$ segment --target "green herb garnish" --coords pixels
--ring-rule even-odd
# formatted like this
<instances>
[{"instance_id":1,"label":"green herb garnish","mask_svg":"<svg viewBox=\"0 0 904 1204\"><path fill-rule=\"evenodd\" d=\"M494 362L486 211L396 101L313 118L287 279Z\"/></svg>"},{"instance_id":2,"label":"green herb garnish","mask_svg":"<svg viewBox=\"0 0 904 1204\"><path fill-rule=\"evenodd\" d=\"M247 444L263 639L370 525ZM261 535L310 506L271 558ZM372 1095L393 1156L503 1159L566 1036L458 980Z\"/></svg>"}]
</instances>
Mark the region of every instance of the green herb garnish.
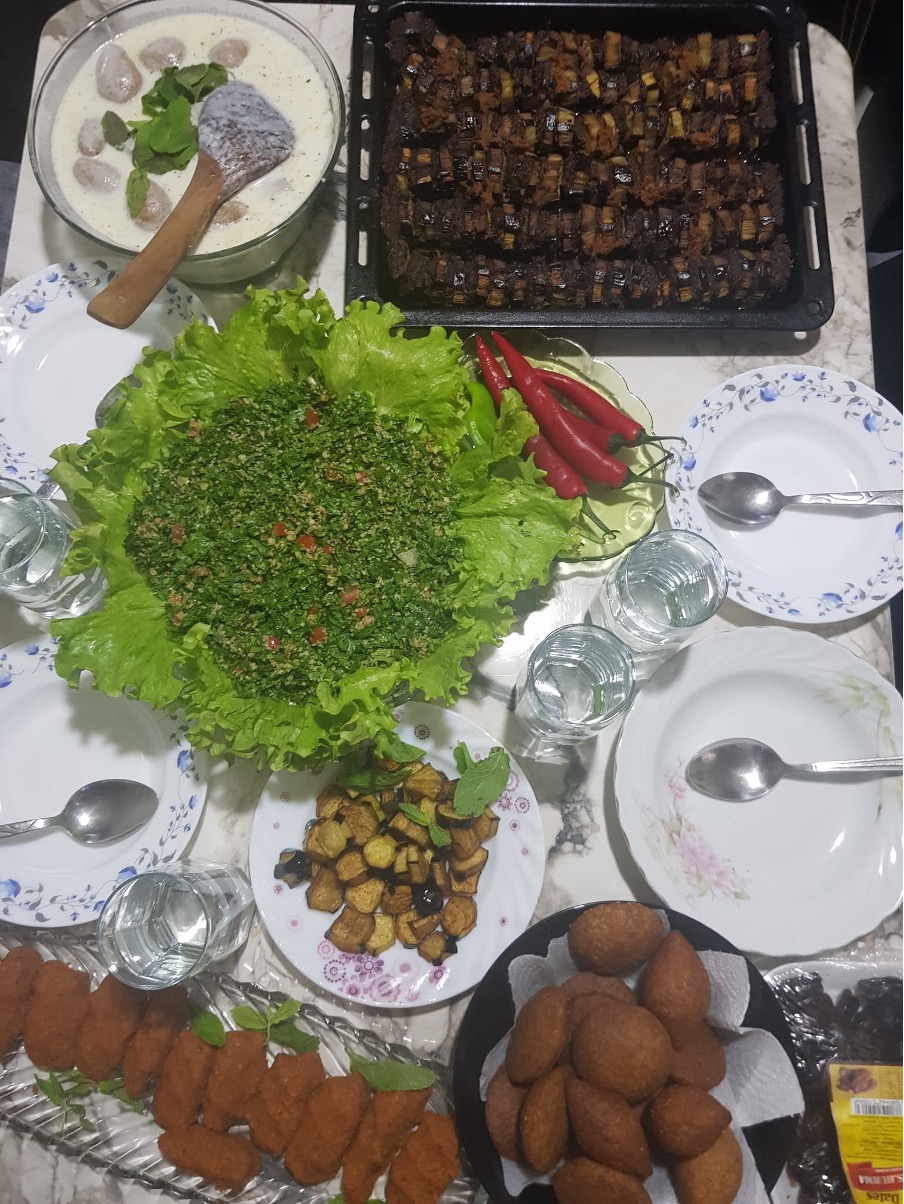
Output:
<instances>
[{"instance_id":1,"label":"green herb garnish","mask_svg":"<svg viewBox=\"0 0 904 1204\"><path fill-rule=\"evenodd\" d=\"M429 818L427 814L414 804L403 802L399 804L399 811L413 822L428 829L429 838L435 847L445 847L451 843L451 835L445 829Z\"/></svg>"},{"instance_id":2,"label":"green herb garnish","mask_svg":"<svg viewBox=\"0 0 904 1204\"><path fill-rule=\"evenodd\" d=\"M193 1010L190 1021L190 1027L192 1032L208 1044L215 1047L222 1047L225 1043L225 1028L219 1017L208 1011L198 1009Z\"/></svg>"},{"instance_id":3,"label":"green herb garnish","mask_svg":"<svg viewBox=\"0 0 904 1204\"><path fill-rule=\"evenodd\" d=\"M384 759L394 761L402 764L418 760L425 755L425 750L402 741L397 733L393 733L384 743L381 754Z\"/></svg>"},{"instance_id":4,"label":"green herb garnish","mask_svg":"<svg viewBox=\"0 0 904 1204\"><path fill-rule=\"evenodd\" d=\"M117 1099L125 1103L135 1112L141 1113L145 1111L144 1101L134 1099L127 1094L121 1077L98 1081L91 1080L77 1070L58 1073L48 1072L46 1079L35 1074L36 1087L53 1103L61 1109L60 1123L64 1128L70 1118L74 1118L80 1128L92 1132L94 1127L87 1119L85 1105L79 1101L94 1093L100 1093Z\"/></svg>"},{"instance_id":5,"label":"green herb garnish","mask_svg":"<svg viewBox=\"0 0 904 1204\"><path fill-rule=\"evenodd\" d=\"M511 769L508 753L499 746L492 748L486 758L475 762L464 744L460 743L453 752L461 775L456 785L452 808L459 814L465 816L477 816L498 799L505 788Z\"/></svg>"},{"instance_id":6,"label":"green herb garnish","mask_svg":"<svg viewBox=\"0 0 904 1204\"><path fill-rule=\"evenodd\" d=\"M300 1053L311 1052L317 1049L319 1042L317 1038L298 1029L292 1021L301 1006L298 1001L288 999L275 1008L268 1008L262 1013L250 1005L240 1005L233 1009L230 1014L233 1020L240 1028L264 1033L266 1040L285 1045Z\"/></svg>"},{"instance_id":7,"label":"green herb garnish","mask_svg":"<svg viewBox=\"0 0 904 1204\"><path fill-rule=\"evenodd\" d=\"M350 1073L359 1073L374 1090L386 1091L422 1090L435 1084L435 1073L427 1067L408 1063L385 1060L370 1061L350 1053L349 1067Z\"/></svg>"},{"instance_id":8,"label":"green herb garnish","mask_svg":"<svg viewBox=\"0 0 904 1204\"><path fill-rule=\"evenodd\" d=\"M131 135L131 131L124 121L114 112L109 110L103 114L101 121L102 133L106 142L117 149L122 149Z\"/></svg>"}]
</instances>

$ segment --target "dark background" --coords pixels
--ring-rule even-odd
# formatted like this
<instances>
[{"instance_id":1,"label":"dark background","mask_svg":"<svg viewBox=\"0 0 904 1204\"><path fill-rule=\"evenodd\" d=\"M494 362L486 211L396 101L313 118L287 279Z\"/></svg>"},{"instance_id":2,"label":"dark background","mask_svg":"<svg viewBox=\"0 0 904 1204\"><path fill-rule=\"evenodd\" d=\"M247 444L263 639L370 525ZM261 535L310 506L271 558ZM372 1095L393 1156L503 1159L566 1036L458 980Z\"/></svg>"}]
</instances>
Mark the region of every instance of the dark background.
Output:
<instances>
[{"instance_id":1,"label":"dark background","mask_svg":"<svg viewBox=\"0 0 904 1204\"><path fill-rule=\"evenodd\" d=\"M863 193L863 212L868 259L876 390L901 409L902 401L902 174L902 16L900 0L804 0L810 19L826 28L843 42L853 59L859 114L858 135ZM5 0L0 58L0 264L5 258L5 242L15 180L15 166L21 159L38 40L44 24L67 0ZM901 595L892 605L896 652L896 684L901 690ZM842 290L845 282L836 280L836 290Z\"/></svg>"}]
</instances>

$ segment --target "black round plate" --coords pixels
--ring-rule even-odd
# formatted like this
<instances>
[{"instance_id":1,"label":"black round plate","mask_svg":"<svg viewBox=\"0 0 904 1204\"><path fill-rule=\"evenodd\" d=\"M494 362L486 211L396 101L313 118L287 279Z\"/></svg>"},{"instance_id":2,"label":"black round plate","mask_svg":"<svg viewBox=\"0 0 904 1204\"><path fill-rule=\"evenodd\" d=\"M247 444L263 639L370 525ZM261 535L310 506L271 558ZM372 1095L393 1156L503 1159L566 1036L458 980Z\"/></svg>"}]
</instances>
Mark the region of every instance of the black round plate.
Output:
<instances>
[{"instance_id":1,"label":"black round plate","mask_svg":"<svg viewBox=\"0 0 904 1204\"><path fill-rule=\"evenodd\" d=\"M497 958L473 995L460 1028L453 1058L453 1095L457 1125L462 1145L473 1172L495 1204L555 1204L551 1185L532 1184L515 1198L506 1191L500 1157L491 1142L485 1123L484 1105L479 1092L480 1073L487 1054L512 1027L514 1020L514 1005L508 981L508 963L523 954L545 955L551 940L566 933L572 921L582 912L597 904L587 903L550 915L523 933ZM785 1117L743 1129L767 1192L772 1190L784 1165L798 1122L797 1117ZM780 1006L757 969L746 958L750 985L750 1002L744 1018L744 1026L764 1028L775 1036L793 1061L791 1035ZM665 912L671 926L683 934L695 949L744 955L716 932L692 918L666 908L654 908Z\"/></svg>"}]
</instances>

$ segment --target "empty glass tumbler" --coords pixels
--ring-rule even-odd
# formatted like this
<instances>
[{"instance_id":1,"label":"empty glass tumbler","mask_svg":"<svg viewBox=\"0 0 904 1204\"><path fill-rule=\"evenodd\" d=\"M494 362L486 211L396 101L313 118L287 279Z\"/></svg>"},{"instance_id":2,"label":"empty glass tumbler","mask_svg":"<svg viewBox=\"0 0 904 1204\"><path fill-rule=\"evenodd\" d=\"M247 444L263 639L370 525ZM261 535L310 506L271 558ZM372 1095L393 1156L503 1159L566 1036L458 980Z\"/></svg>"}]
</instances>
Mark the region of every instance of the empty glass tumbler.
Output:
<instances>
[{"instance_id":1,"label":"empty glass tumbler","mask_svg":"<svg viewBox=\"0 0 904 1204\"><path fill-rule=\"evenodd\" d=\"M574 624L559 628L548 635L533 649L516 685L514 714L529 737L520 750L538 759L552 759L566 746L578 744L595 736L625 711L633 696L634 680L632 655L621 640L608 631L591 624Z\"/></svg>"},{"instance_id":2,"label":"empty glass tumbler","mask_svg":"<svg viewBox=\"0 0 904 1204\"><path fill-rule=\"evenodd\" d=\"M692 630L713 616L724 601L727 589L726 567L718 550L707 540L695 533L683 530L653 532L639 540L614 567L590 608L589 617L615 634L631 648L639 677L647 674L688 639Z\"/></svg>"},{"instance_id":3,"label":"empty glass tumbler","mask_svg":"<svg viewBox=\"0 0 904 1204\"><path fill-rule=\"evenodd\" d=\"M249 878L239 866L188 860L155 868L125 880L110 894L99 917L97 935L99 956L109 972L121 981L136 988L152 990L166 988L196 974L237 950L248 937L253 917L253 894Z\"/></svg>"},{"instance_id":4,"label":"empty glass tumbler","mask_svg":"<svg viewBox=\"0 0 904 1204\"><path fill-rule=\"evenodd\" d=\"M68 551L72 522L54 503L31 492L18 481L0 479L0 591L19 604L48 618L77 616L91 610L100 603L106 586L99 568L87 573L63 575L61 567Z\"/></svg>"}]
</instances>

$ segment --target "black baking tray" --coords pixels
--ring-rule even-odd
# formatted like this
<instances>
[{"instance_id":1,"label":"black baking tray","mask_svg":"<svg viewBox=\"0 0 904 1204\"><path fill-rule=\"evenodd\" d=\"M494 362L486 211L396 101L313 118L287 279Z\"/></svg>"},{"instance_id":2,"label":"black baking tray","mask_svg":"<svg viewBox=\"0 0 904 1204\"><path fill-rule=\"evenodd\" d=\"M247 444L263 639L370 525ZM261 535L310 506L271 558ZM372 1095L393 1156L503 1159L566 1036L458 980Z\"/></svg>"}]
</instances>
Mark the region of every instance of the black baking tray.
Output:
<instances>
[{"instance_id":1,"label":"black baking tray","mask_svg":"<svg viewBox=\"0 0 904 1204\"><path fill-rule=\"evenodd\" d=\"M355 7L349 125L349 172L346 275L346 301L369 298L398 305L408 325L605 328L614 327L810 330L824 325L834 309L834 298L805 11L787 0L610 0L598 4L584 0L532 3L521 0L419 0L378 0ZM641 40L709 31L716 35L768 32L774 65L770 85L776 98L777 127L760 156L779 165L784 185L785 232L794 258L790 280L784 291L751 306L690 305L664 308L555 308L536 310L513 308L419 308L403 301L388 269L380 230L381 150L392 85L386 48L390 21L408 11L425 11L443 31L467 38L477 33L498 33L518 29L557 28L599 34L610 29Z\"/></svg>"}]
</instances>

